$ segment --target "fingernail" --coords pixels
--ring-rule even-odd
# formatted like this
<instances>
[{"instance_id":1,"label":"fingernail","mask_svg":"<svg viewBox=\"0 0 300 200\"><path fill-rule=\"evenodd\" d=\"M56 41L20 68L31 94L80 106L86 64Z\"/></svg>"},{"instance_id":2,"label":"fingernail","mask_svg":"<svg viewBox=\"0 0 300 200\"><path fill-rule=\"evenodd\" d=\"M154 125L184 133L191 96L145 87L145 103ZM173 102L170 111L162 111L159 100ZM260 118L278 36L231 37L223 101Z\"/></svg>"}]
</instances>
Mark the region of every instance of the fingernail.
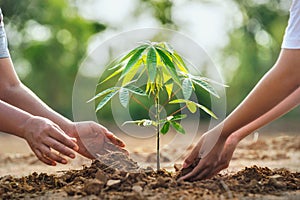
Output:
<instances>
[{"instance_id":1,"label":"fingernail","mask_svg":"<svg viewBox=\"0 0 300 200\"><path fill-rule=\"evenodd\" d=\"M75 154L70 154L69 157L74 159L75 158Z\"/></svg>"},{"instance_id":2,"label":"fingernail","mask_svg":"<svg viewBox=\"0 0 300 200\"><path fill-rule=\"evenodd\" d=\"M52 166L56 166L56 163L54 162L53 161Z\"/></svg>"},{"instance_id":3,"label":"fingernail","mask_svg":"<svg viewBox=\"0 0 300 200\"><path fill-rule=\"evenodd\" d=\"M118 139L117 138L117 142L119 146L124 147L125 147L125 143L122 141Z\"/></svg>"},{"instance_id":4,"label":"fingernail","mask_svg":"<svg viewBox=\"0 0 300 200\"><path fill-rule=\"evenodd\" d=\"M67 164L67 160L62 160L62 164Z\"/></svg>"},{"instance_id":5,"label":"fingernail","mask_svg":"<svg viewBox=\"0 0 300 200\"><path fill-rule=\"evenodd\" d=\"M112 136L115 135L113 133L108 131L107 134L108 134Z\"/></svg>"},{"instance_id":6,"label":"fingernail","mask_svg":"<svg viewBox=\"0 0 300 200\"><path fill-rule=\"evenodd\" d=\"M79 149L79 148L76 144L73 148L73 150L78 151Z\"/></svg>"},{"instance_id":7,"label":"fingernail","mask_svg":"<svg viewBox=\"0 0 300 200\"><path fill-rule=\"evenodd\" d=\"M189 165L185 162L184 161L182 168L187 168L188 166Z\"/></svg>"}]
</instances>

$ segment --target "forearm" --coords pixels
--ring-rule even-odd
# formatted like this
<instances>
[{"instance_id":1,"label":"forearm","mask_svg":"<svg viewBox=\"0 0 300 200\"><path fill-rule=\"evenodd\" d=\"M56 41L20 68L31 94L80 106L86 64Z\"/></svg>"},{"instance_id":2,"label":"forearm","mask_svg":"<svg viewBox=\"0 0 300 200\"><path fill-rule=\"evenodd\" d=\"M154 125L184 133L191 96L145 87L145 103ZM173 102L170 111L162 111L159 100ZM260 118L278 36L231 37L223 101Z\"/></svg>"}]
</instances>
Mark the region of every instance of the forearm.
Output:
<instances>
[{"instance_id":1,"label":"forearm","mask_svg":"<svg viewBox=\"0 0 300 200\"><path fill-rule=\"evenodd\" d=\"M11 58L0 59L0 99L33 115L38 116L44 117L49 119L58 125L67 133L72 132L72 125L71 121L54 111L35 95L34 93L21 83L14 69L13 64Z\"/></svg>"},{"instance_id":2,"label":"forearm","mask_svg":"<svg viewBox=\"0 0 300 200\"><path fill-rule=\"evenodd\" d=\"M263 78L243 102L218 126L215 128L221 130L221 138L226 139L234 132L245 126L258 118L270 110L278 104L284 99L292 93L299 87L300 81L300 50L283 50L276 64Z\"/></svg>"},{"instance_id":3,"label":"forearm","mask_svg":"<svg viewBox=\"0 0 300 200\"><path fill-rule=\"evenodd\" d=\"M240 141L254 131L263 126L274 120L291 110L300 104L300 87L290 95L276 106L268 112L252 122L232 134L232 136L236 138L239 142Z\"/></svg>"},{"instance_id":4,"label":"forearm","mask_svg":"<svg viewBox=\"0 0 300 200\"><path fill-rule=\"evenodd\" d=\"M24 138L24 129L23 131L24 123L29 119L34 116L20 109L8 104L7 103L0 100L0 111L1 109L0 116L0 131L1 131L18 136L22 138Z\"/></svg>"},{"instance_id":5,"label":"forearm","mask_svg":"<svg viewBox=\"0 0 300 200\"><path fill-rule=\"evenodd\" d=\"M41 100L30 90L21 83L17 85L12 87L9 87L4 94L2 98L4 101L29 113L33 115L38 116L44 117L49 119L58 125L63 129L66 133L71 132L72 126L72 122L58 113L53 110L48 106Z\"/></svg>"}]
</instances>

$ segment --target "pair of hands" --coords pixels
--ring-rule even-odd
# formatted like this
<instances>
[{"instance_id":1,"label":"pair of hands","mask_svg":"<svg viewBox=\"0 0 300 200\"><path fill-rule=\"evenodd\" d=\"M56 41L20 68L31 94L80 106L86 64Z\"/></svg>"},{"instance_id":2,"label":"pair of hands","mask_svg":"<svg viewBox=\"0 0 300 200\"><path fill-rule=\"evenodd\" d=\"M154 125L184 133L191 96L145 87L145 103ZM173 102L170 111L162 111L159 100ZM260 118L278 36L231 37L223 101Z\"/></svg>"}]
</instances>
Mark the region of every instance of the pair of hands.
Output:
<instances>
[{"instance_id":1,"label":"pair of hands","mask_svg":"<svg viewBox=\"0 0 300 200\"><path fill-rule=\"evenodd\" d=\"M212 177L222 170L228 167L234 151L237 145L240 141L237 136L233 134L233 135L229 136L225 141L220 138L216 139L213 134L207 133L202 136L197 144L193 149L191 153L186 157L183 164L183 168L186 168L193 164L196 159L200 157L200 160L191 172L180 178L179 180L186 180L193 181L205 179Z\"/></svg>"},{"instance_id":2,"label":"pair of hands","mask_svg":"<svg viewBox=\"0 0 300 200\"><path fill-rule=\"evenodd\" d=\"M104 127L94 122L84 122L72 123L72 128L68 135L57 125L48 119L40 117L33 117L26 122L24 128L24 137L35 154L43 163L50 165L56 165L57 161L59 163L66 164L67 162L64 156L75 158L74 150L75 151L88 158L93 159L99 154L104 154L110 151L120 151L127 152L122 148L126 145ZM227 168L232 157L234 151L239 141L239 139L233 134L225 141L215 138L213 134L207 133L202 136L197 144L189 155L185 160L183 166L185 168L189 167L199 156L201 153L201 159L194 169L188 174L180 178L183 180L189 180L191 181L210 178L223 169ZM215 143L213 148L211 143Z\"/></svg>"},{"instance_id":3,"label":"pair of hands","mask_svg":"<svg viewBox=\"0 0 300 200\"><path fill-rule=\"evenodd\" d=\"M88 158L93 159L99 154L103 154L109 151L113 151L117 150L127 152L122 148L126 145L122 141L115 136L104 127L94 122L75 122L69 125L71 128L67 135L57 124L45 118L41 117L35 117L28 119L24 126L24 138L27 142L32 150L38 158L40 160L46 164L55 166L57 162L65 165L68 161L63 157L75 158L74 150L75 151Z\"/></svg>"}]
</instances>

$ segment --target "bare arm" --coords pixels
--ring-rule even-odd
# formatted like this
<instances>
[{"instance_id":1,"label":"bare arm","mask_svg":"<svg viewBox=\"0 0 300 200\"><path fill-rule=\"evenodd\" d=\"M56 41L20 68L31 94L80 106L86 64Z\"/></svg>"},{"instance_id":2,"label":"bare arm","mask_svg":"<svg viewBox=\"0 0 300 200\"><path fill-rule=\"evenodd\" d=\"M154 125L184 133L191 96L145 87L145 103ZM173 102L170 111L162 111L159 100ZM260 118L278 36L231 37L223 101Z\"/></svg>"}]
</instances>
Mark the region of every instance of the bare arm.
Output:
<instances>
[{"instance_id":1,"label":"bare arm","mask_svg":"<svg viewBox=\"0 0 300 200\"><path fill-rule=\"evenodd\" d=\"M44 117L49 119L60 126L66 133L71 133L73 128L74 128L72 122L68 119L59 114L53 110L43 102L30 90L26 86L22 84L17 75L13 67L13 64L10 58L5 58L0 60L0 99L12 105L30 113L33 115L38 116Z\"/></svg>"},{"instance_id":2,"label":"bare arm","mask_svg":"<svg viewBox=\"0 0 300 200\"><path fill-rule=\"evenodd\" d=\"M89 158L94 158L99 149L107 148L103 145L108 143L107 137L113 144L122 147L126 146L121 140L116 137L104 127L94 122L82 122L76 123L69 120L53 110L37 97L34 93L21 83L13 67L13 64L10 58L0 59L0 100L7 103L6 106L10 105L10 108L15 108L7 111L11 117L19 118L21 113L29 118L26 124L25 131L17 131L18 127L9 126L11 128L4 127L0 127L0 130L22 137L26 140L39 159L47 164L54 165L56 161L64 164L68 162L57 154L51 151L51 148L56 150L61 153L72 158L76 156L65 147L69 147L77 151L81 154ZM88 149L86 147L87 143L90 143L91 139L94 145ZM51 129L43 123L50 124ZM77 141L77 146L74 142L75 137ZM45 160L45 156L48 161L47 163ZM45 139L45 142L40 142ZM19 112L12 112L15 110Z\"/></svg>"},{"instance_id":3,"label":"bare arm","mask_svg":"<svg viewBox=\"0 0 300 200\"><path fill-rule=\"evenodd\" d=\"M56 161L64 164L68 163L64 158L52 152L51 148L52 148L73 159L76 156L72 153L71 149L77 150L78 148L75 142L68 136L55 124L49 120L41 117L36 117L27 112L20 109L0 100L0 130L20 137L25 139L28 143L33 151L40 160L47 164L52 165L56 165Z\"/></svg>"},{"instance_id":4,"label":"bare arm","mask_svg":"<svg viewBox=\"0 0 300 200\"><path fill-rule=\"evenodd\" d=\"M211 176L215 175L216 174L223 169L227 168L228 167L234 151L239 142L254 131L259 128L265 125L286 113L296 107L300 104L300 86L298 89L281 102L275 107L271 110L256 120L238 130L231 135L229 137L226 141L224 148L222 151L221 155L220 155L218 163L214 171L211 172Z\"/></svg>"},{"instance_id":5,"label":"bare arm","mask_svg":"<svg viewBox=\"0 0 300 200\"><path fill-rule=\"evenodd\" d=\"M221 135L223 138L227 138L229 135L258 118L270 110L278 104L284 99L295 91L300 85L300 50L291 50L283 49L276 64L274 66L262 79L243 102L225 119L223 124L224 126Z\"/></svg>"},{"instance_id":6,"label":"bare arm","mask_svg":"<svg viewBox=\"0 0 300 200\"><path fill-rule=\"evenodd\" d=\"M261 127L278 118L291 110L296 107L300 104L300 87L297 87L299 88L281 102L275 107L268 112L249 124L240 129L232 134L229 138L232 136L237 138L239 142L241 140L250 134L254 131Z\"/></svg>"},{"instance_id":7,"label":"bare arm","mask_svg":"<svg viewBox=\"0 0 300 200\"><path fill-rule=\"evenodd\" d=\"M300 82L300 50L291 50L283 49L276 64L274 66L262 79L243 102L220 124L205 134L200 140L192 152L185 161L184 166L187 166L201 154L202 158L198 164L191 173L182 178L185 179L191 179L193 180L207 178L211 176L217 167L225 142L231 134L257 119L269 111L299 88ZM274 118L273 114L269 119L264 122L268 122ZM254 126L258 127L264 124L260 122Z\"/></svg>"}]
</instances>

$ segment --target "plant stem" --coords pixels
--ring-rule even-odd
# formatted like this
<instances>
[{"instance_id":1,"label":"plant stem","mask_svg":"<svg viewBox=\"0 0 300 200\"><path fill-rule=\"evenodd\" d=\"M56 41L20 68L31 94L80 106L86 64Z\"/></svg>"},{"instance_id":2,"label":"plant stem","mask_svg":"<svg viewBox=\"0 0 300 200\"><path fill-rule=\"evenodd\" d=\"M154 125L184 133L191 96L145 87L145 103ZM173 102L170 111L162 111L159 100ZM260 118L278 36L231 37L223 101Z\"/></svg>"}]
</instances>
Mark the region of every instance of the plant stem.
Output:
<instances>
[{"instance_id":1,"label":"plant stem","mask_svg":"<svg viewBox=\"0 0 300 200\"><path fill-rule=\"evenodd\" d=\"M133 95L132 94L132 99L137 103L143 107L143 108L149 112L150 112L150 115L151 113L154 117L155 114L150 110L140 101Z\"/></svg>"},{"instance_id":2,"label":"plant stem","mask_svg":"<svg viewBox=\"0 0 300 200\"><path fill-rule=\"evenodd\" d=\"M169 116L173 116L177 113L181 111L187 107L186 105L184 106L170 114Z\"/></svg>"},{"instance_id":3,"label":"plant stem","mask_svg":"<svg viewBox=\"0 0 300 200\"><path fill-rule=\"evenodd\" d=\"M157 126L156 124L157 138L157 171L160 170L160 124L159 107L159 94L156 94L155 99L156 115L156 120Z\"/></svg>"}]
</instances>

